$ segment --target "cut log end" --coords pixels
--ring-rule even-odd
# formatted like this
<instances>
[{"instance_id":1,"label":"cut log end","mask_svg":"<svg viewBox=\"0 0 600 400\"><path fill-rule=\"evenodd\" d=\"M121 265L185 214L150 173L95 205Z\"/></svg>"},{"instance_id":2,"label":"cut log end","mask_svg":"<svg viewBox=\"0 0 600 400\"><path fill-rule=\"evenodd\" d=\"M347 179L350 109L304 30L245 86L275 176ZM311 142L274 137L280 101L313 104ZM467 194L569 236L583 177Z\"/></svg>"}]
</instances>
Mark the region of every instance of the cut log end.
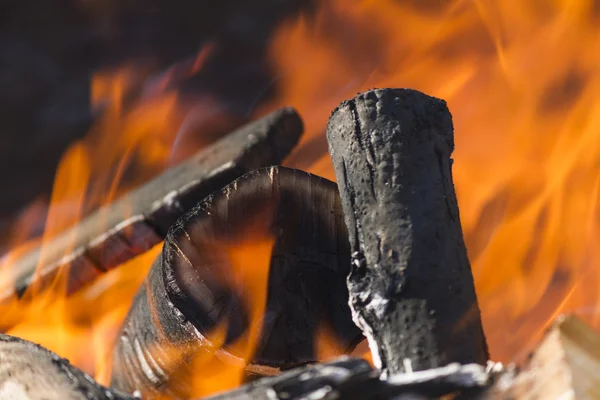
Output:
<instances>
[{"instance_id":1,"label":"cut log end","mask_svg":"<svg viewBox=\"0 0 600 400\"><path fill-rule=\"evenodd\" d=\"M512 375L508 374L500 378L491 389L483 393L480 398L492 400L531 399L567 399L590 400L600 398L600 333L596 332L575 316L565 316L559 318L547 332L540 344L533 352L527 364L520 373Z\"/></svg>"},{"instance_id":2,"label":"cut log end","mask_svg":"<svg viewBox=\"0 0 600 400\"><path fill-rule=\"evenodd\" d=\"M173 391L182 397L188 395L185 378L178 374L177 382L170 381L171 371L187 363L184 359L156 359L152 352L177 345L194 353L209 351L211 333L226 326L225 340L220 351L241 358L237 344L242 334L248 331L253 312L247 292L266 290L266 303L259 304L260 314L264 313L258 342L251 363L255 372L264 367L287 368L318 360L316 337L321 332L330 332L338 354L351 350L362 338L360 331L352 322L345 279L349 271L350 255L347 234L336 184L301 171L280 167L272 167L251 172L208 197L175 224L167 236L161 257L156 262L126 321L114 357L113 384L118 388L127 391L137 388L148 393ZM270 240L263 266L256 264L254 249L262 247L264 237ZM266 275L256 275L248 268L265 268ZM151 374L147 374L144 365L158 365ZM244 250L243 257L236 259L235 251ZM197 332L207 336L200 340Z\"/></svg>"}]
</instances>

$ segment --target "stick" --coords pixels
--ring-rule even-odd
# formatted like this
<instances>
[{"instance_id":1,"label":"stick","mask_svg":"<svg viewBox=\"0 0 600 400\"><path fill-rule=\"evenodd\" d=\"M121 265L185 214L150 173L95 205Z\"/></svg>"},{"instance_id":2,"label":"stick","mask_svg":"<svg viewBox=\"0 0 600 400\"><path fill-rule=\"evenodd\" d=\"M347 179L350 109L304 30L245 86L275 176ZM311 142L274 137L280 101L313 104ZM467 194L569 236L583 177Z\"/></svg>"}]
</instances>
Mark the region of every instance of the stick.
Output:
<instances>
[{"instance_id":1,"label":"stick","mask_svg":"<svg viewBox=\"0 0 600 400\"><path fill-rule=\"evenodd\" d=\"M277 377L264 378L246 385L238 389L211 397L205 400L300 400L307 399L316 400L337 399L350 400L425 399L438 398L442 396L471 393L486 388L491 382L492 375L483 367L477 364L464 365L452 364L445 367L419 372L393 375L387 380L381 379L378 373L372 369L365 360L343 357L337 360L323 364L318 364L294 369Z\"/></svg>"},{"instance_id":2,"label":"stick","mask_svg":"<svg viewBox=\"0 0 600 400\"><path fill-rule=\"evenodd\" d=\"M0 399L31 400L59 399L70 400L134 400L134 398L114 390L103 387L98 384L89 376L73 366L66 360L40 346L18 338L0 334Z\"/></svg>"},{"instance_id":3,"label":"stick","mask_svg":"<svg viewBox=\"0 0 600 400\"><path fill-rule=\"evenodd\" d=\"M147 396L174 396L189 398L193 393L192 378L202 367L195 366L193 360L214 354L217 361L201 375L207 380L212 371L231 367L234 363L249 364L247 371L261 374L260 370L277 371L317 360L315 340L320 329L329 328L336 341L340 354L353 348L364 337L352 322L345 279L349 271L350 255L347 234L336 184L301 171L280 167L271 167L251 172L210 196L190 211L172 228L165 241L162 253L153 266L129 313L114 351L112 386L127 392L137 389ZM241 355L238 344L249 331L252 321L252 296L261 291L261 287L266 287L265 302L257 302L260 315L264 313L258 343L250 361ZM254 248L261 248L266 236L271 241L263 261L257 263ZM242 248L242 265L235 265L231 253ZM214 332L221 332L222 344L215 343Z\"/></svg>"},{"instance_id":4,"label":"stick","mask_svg":"<svg viewBox=\"0 0 600 400\"><path fill-rule=\"evenodd\" d=\"M451 116L444 102L413 90L381 89L367 92L341 104L333 113L327 126L327 137L342 200L353 256L353 265L348 282L353 318L367 336L376 366L390 373L435 368L452 362L485 364L488 357L471 271L463 240L456 198L452 181L450 155L454 146Z\"/></svg>"},{"instance_id":5,"label":"stick","mask_svg":"<svg viewBox=\"0 0 600 400\"><path fill-rule=\"evenodd\" d=\"M70 265L66 285L67 294L71 294L92 281L99 275L142 253L161 241L175 220L206 196L252 169L280 163L296 144L302 132L302 122L298 114L291 108L285 108L238 129L190 158L111 204L98 210L83 220L76 226L57 236L42 249L36 248L11 264L11 271L16 277L15 287L0 288L0 301L16 294L20 295L34 283L43 286L53 281L62 267ZM38 262L42 263L36 272Z\"/></svg>"}]
</instances>

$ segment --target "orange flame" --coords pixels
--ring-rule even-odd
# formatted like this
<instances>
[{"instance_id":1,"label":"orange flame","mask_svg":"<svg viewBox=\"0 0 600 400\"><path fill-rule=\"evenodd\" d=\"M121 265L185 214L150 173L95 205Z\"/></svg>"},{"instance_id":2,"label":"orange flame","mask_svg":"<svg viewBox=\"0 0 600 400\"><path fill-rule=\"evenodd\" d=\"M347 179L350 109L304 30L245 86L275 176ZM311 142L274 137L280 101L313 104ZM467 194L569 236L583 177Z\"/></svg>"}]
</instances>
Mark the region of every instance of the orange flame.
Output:
<instances>
[{"instance_id":1,"label":"orange flame","mask_svg":"<svg viewBox=\"0 0 600 400\"><path fill-rule=\"evenodd\" d=\"M14 231L14 238L9 242L16 247L1 259L2 281L14 279L10 269L10 263L35 245L42 244L38 265L43 265L47 246L54 236L76 223L90 211L113 200L128 189L150 178L179 157L174 154L174 143L184 128L193 131L198 127L184 124L187 117L197 112L200 103L210 107L212 102L201 100L188 104L180 100L176 90L176 82L199 72L211 49L206 47L194 60L177 65L159 77L149 89L146 82L150 76L151 69L132 66L97 74L92 83L92 104L100 116L86 138L73 144L65 153L58 167L46 219L44 234L41 238L21 244L32 236L32 219L43 214L43 204L37 201L23 214ZM66 270L61 271L55 282L41 293L38 287L30 287L22 298L0 305L1 326L10 328L7 333L37 342L65 357L104 383L108 383L110 370L108 361L113 340L130 306L131 301L159 250L159 246L104 276L85 291L69 298L65 298ZM199 148L204 141L194 134L193 148ZM96 354L88 354L91 345Z\"/></svg>"},{"instance_id":2,"label":"orange flame","mask_svg":"<svg viewBox=\"0 0 600 400\"><path fill-rule=\"evenodd\" d=\"M274 241L272 237L266 237L262 231L254 231L254 235L243 241L226 246L225 254L229 255L230 272L235 290L249 311L248 315L249 325L245 332L233 343L227 347L227 352L235 357L224 357L218 352L205 356L197 353L193 359L193 370L205 372L195 375L193 380L191 397L199 397L235 388L243 383L246 367L252 360L262 330L264 313L267 297L269 269ZM220 348L225 340L226 327L222 326L210 335L211 341Z\"/></svg>"},{"instance_id":3,"label":"orange flame","mask_svg":"<svg viewBox=\"0 0 600 400\"><path fill-rule=\"evenodd\" d=\"M289 163L334 180L323 132L329 113L339 102L371 87L411 87L448 101L457 131L454 174L463 225L492 358L504 361L521 358L557 313L575 311L600 328L598 249L600 170L600 102L596 94L600 88L600 39L598 6L591 0L528 0L517 2L495 2L488 0L458 0L453 2L376 0L322 0L316 15L284 24L271 43L271 54L280 96L265 108L291 104L299 109L306 122L307 134ZM195 60L167 71L149 89L145 84L151 68L127 67L96 76L92 86L93 104L103 115L88 137L68 150L59 168L43 242L98 205L112 200L122 192L153 175L173 161L173 143L189 112L176 93L172 81L198 71L207 55L203 53ZM157 252L158 248L103 277L88 290L65 300L53 293L35 296L30 303L17 302L1 308L2 326L14 326L9 333L42 343L107 383L106 353L134 294ZM239 383L239 374L228 375L226 370L207 370L215 374L194 382L200 394ZM29 236L31 220L25 217L14 239L20 241ZM326 357L333 340L324 334L319 353ZM91 342L102 354L91 356L86 352ZM131 168L136 171L134 180L122 183ZM17 250L2 259L7 266ZM246 257L242 251L234 252L233 259ZM211 99L202 99L205 106L211 108ZM247 343L256 339L250 330Z\"/></svg>"},{"instance_id":4,"label":"orange flame","mask_svg":"<svg viewBox=\"0 0 600 400\"><path fill-rule=\"evenodd\" d=\"M306 119L307 133L303 143L321 148L321 157L312 162L292 156L292 164L333 179L333 171L322 136L329 112L342 100L373 87L410 87L446 100L454 117L456 144L454 175L463 225L492 356L503 361L521 358L536 341L540 332L558 312L576 311L600 328L598 286L600 253L597 248L599 222L598 193L600 174L600 102L596 96L600 85L600 32L597 28L600 16L592 1L532 0L517 2L495 2L484 0L444 2L402 2L390 0L332 1L320 2L320 9L315 18L302 17L280 29L272 45L272 56L280 77L281 96L276 104L294 104Z\"/></svg>"}]
</instances>

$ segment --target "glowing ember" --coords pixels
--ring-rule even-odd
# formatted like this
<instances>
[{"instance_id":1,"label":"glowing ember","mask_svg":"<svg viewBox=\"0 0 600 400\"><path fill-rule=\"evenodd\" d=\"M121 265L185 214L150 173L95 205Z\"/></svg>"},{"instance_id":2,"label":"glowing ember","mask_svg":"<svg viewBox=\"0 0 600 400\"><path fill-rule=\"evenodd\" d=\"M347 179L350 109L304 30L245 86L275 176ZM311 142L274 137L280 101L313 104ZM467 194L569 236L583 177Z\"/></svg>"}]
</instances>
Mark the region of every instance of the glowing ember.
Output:
<instances>
[{"instance_id":1,"label":"glowing ember","mask_svg":"<svg viewBox=\"0 0 600 400\"><path fill-rule=\"evenodd\" d=\"M280 97L257 112L288 104L298 107L306 122L307 136L290 163L333 180L334 176L324 137L325 123L332 109L341 101L371 87L410 87L446 100L454 117L457 147L454 174L465 234L492 358L504 361L518 359L534 344L543 328L560 312L575 311L597 328L600 323L597 288L600 252L598 248L600 171L600 101L597 96L600 85L600 33L597 28L600 16L592 1L532 0L517 2L494 2L483 0L445 2L423 2L322 0L316 17L302 17L280 28L270 47ZM154 82L150 91L141 90L146 74L128 67L98 76L93 85L94 104L102 108L103 116L85 141L75 144L65 155L58 172L43 240L77 221L87 209L115 198L123 190L150 177L172 161L174 145L190 111L166 82L174 74L198 73L205 54L180 69L173 69ZM1 307L2 327L14 326L7 332L43 344L107 383L106 357L115 333L158 248L101 278L92 288L69 299L57 298L57 291ZM135 180L125 187L119 183L130 163L138 166ZM216 370L214 376L198 376L198 388L209 389L213 378L227 373ZM21 220L19 240L27 238L31 217ZM325 329L319 346L334 346ZM214 103L204 98L205 108L214 109ZM330 353L324 348L318 349L324 357ZM8 266L14 253L3 260Z\"/></svg>"}]
</instances>

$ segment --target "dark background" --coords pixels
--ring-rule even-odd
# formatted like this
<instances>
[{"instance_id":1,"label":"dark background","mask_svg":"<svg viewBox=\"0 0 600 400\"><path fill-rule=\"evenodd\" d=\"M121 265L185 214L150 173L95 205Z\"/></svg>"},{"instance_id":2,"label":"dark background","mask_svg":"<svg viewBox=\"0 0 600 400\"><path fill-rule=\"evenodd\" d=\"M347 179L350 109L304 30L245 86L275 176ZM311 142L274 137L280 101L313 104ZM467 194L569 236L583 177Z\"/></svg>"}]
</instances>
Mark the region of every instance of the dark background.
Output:
<instances>
[{"instance_id":1,"label":"dark background","mask_svg":"<svg viewBox=\"0 0 600 400\"><path fill-rule=\"evenodd\" d=\"M58 160L72 141L85 135L94 119L90 104L90 82L94 72L112 66L116 67L132 60L145 60L158 70L195 55L202 46L210 41L215 49L201 73L182 83L181 92L203 92L226 102L230 114L240 123L247 119L251 108L258 98L267 100L277 89L265 55L270 36L278 25L300 12L310 13L313 9L313 0L223 0L219 1L167 0L4 0L0 5L0 188L0 230L8 230L10 220L31 201L49 196Z\"/></svg>"}]
</instances>

